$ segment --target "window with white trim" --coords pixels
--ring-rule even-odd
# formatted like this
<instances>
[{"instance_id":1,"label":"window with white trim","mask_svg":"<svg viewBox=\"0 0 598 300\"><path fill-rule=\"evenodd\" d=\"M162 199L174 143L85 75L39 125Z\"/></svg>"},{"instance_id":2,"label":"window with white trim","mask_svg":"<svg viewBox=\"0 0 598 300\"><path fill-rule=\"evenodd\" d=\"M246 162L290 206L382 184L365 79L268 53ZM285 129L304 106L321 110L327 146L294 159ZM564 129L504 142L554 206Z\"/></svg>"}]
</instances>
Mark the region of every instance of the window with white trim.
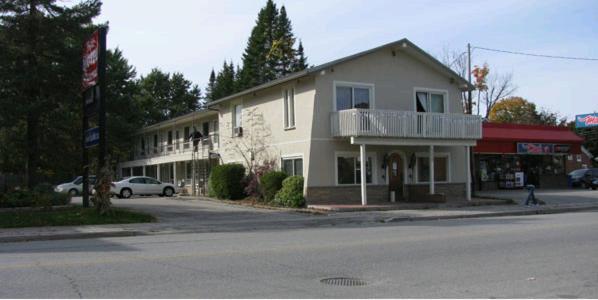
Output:
<instances>
[{"instance_id":1,"label":"window with white trim","mask_svg":"<svg viewBox=\"0 0 598 300\"><path fill-rule=\"evenodd\" d=\"M355 108L368 109L372 107L372 87L370 86L355 84L335 84L335 92L336 100L335 98L336 108L337 111Z\"/></svg>"},{"instance_id":2,"label":"window with white trim","mask_svg":"<svg viewBox=\"0 0 598 300\"><path fill-rule=\"evenodd\" d=\"M445 92L421 91L416 91L416 112L422 112L445 113Z\"/></svg>"},{"instance_id":3,"label":"window with white trim","mask_svg":"<svg viewBox=\"0 0 598 300\"><path fill-rule=\"evenodd\" d=\"M291 88L283 90L283 98L284 120L284 128L286 129L295 128L295 119L294 92L294 88Z\"/></svg>"},{"instance_id":4,"label":"window with white trim","mask_svg":"<svg viewBox=\"0 0 598 300\"><path fill-rule=\"evenodd\" d=\"M281 170L287 174L287 175L292 176L298 175L299 176L303 176L303 159L300 157L296 157L292 158L282 158L281 169Z\"/></svg>"},{"instance_id":5,"label":"window with white trim","mask_svg":"<svg viewBox=\"0 0 598 300\"><path fill-rule=\"evenodd\" d=\"M448 155L440 155L434 157L434 182L448 182L449 173L448 160ZM429 160L429 156L417 156L417 181L420 183L429 182L430 175Z\"/></svg>"},{"instance_id":6,"label":"window with white trim","mask_svg":"<svg viewBox=\"0 0 598 300\"><path fill-rule=\"evenodd\" d=\"M233 128L237 128L242 127L242 104L237 104L233 106L232 113L232 118Z\"/></svg>"},{"instance_id":7,"label":"window with white trim","mask_svg":"<svg viewBox=\"0 0 598 300\"><path fill-rule=\"evenodd\" d=\"M336 159L337 177L337 184L341 185L344 184L361 184L361 163L360 158L358 154L350 155L352 154L344 154L342 155L338 155ZM372 157L368 156L366 164L366 183L372 183L373 176L372 169Z\"/></svg>"}]
</instances>

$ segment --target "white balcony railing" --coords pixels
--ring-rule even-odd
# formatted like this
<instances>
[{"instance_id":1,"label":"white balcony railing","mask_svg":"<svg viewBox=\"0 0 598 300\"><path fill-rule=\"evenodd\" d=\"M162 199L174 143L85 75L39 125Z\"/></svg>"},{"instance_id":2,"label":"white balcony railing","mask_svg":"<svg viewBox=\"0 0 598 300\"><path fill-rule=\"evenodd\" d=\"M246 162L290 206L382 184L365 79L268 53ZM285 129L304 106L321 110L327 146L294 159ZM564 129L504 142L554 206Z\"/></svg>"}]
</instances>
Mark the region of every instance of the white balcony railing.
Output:
<instances>
[{"instance_id":1,"label":"white balcony railing","mask_svg":"<svg viewBox=\"0 0 598 300\"><path fill-rule=\"evenodd\" d=\"M180 154L187 153L191 154L194 148L192 142L188 141L178 143L174 140L173 144L169 144L161 145L157 147L149 147L146 149L139 149L133 159L142 159L146 158L157 157ZM216 131L216 133L212 133L207 137L202 138L198 143L197 152L207 155L209 151L218 149L219 141L219 135Z\"/></svg>"},{"instance_id":2,"label":"white balcony railing","mask_svg":"<svg viewBox=\"0 0 598 300\"><path fill-rule=\"evenodd\" d=\"M407 111L356 109L350 109L331 113L332 136L337 137L383 137L416 138L461 139L481 139L482 135L482 122L479 116L460 114L426 113Z\"/></svg>"}]
</instances>

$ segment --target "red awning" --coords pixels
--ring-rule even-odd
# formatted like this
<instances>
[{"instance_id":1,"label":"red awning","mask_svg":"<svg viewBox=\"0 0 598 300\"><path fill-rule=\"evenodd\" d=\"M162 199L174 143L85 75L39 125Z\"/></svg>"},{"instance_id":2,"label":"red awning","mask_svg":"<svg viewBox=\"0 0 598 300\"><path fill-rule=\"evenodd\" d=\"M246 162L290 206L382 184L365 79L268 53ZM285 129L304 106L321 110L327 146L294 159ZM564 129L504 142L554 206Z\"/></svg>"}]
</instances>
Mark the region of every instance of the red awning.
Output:
<instances>
[{"instance_id":1,"label":"red awning","mask_svg":"<svg viewBox=\"0 0 598 300\"><path fill-rule=\"evenodd\" d=\"M478 141L477 145L474 149L474 152L481 153L517 153L516 143L543 143L566 144L571 145L571 149L570 153L580 153L580 147L584 140L583 138L577 135L568 128L564 127L533 125L508 124L490 123L483 123L483 129L482 140Z\"/></svg>"}]
</instances>

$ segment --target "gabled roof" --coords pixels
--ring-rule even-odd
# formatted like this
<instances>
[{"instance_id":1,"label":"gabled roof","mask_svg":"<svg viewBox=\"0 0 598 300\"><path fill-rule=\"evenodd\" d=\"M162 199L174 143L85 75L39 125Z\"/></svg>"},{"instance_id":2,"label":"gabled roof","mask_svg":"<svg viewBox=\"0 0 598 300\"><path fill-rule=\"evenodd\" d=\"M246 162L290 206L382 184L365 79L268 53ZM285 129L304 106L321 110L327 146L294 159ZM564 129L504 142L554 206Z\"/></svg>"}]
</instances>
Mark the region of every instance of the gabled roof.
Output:
<instances>
[{"instance_id":1,"label":"gabled roof","mask_svg":"<svg viewBox=\"0 0 598 300\"><path fill-rule=\"evenodd\" d=\"M403 39L364 51L335 60L297 72L285 76L245 90L216 100L209 102L208 107L245 95L299 78L317 73L331 67L348 61L353 60L385 48L397 47L401 50L411 54L435 67L436 70L446 74L448 76L453 78L470 89L474 89L474 86L468 83L468 81L448 67L404 37Z\"/></svg>"}]
</instances>

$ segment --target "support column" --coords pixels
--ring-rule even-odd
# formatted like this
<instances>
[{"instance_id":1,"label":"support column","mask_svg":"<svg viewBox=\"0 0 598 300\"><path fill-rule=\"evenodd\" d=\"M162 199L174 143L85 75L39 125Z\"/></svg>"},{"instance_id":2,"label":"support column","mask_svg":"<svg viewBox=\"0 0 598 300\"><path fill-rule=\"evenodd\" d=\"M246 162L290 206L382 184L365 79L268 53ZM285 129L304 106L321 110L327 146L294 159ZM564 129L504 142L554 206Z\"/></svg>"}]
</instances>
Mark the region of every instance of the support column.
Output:
<instances>
[{"instance_id":1,"label":"support column","mask_svg":"<svg viewBox=\"0 0 598 300\"><path fill-rule=\"evenodd\" d=\"M177 179L177 162L173 162L173 173L172 177L173 179L173 184L176 186L178 186Z\"/></svg>"},{"instance_id":2,"label":"support column","mask_svg":"<svg viewBox=\"0 0 598 300\"><path fill-rule=\"evenodd\" d=\"M435 189L434 176L435 178L434 169L434 147L433 145L429 147L429 192L431 195L435 194Z\"/></svg>"},{"instance_id":3,"label":"support column","mask_svg":"<svg viewBox=\"0 0 598 300\"><path fill-rule=\"evenodd\" d=\"M146 176L146 166L144 166L146 165L142 166L142 175L145 176Z\"/></svg>"},{"instance_id":4,"label":"support column","mask_svg":"<svg viewBox=\"0 0 598 300\"><path fill-rule=\"evenodd\" d=\"M156 166L156 179L159 181L161 181L161 176L160 172L161 166L162 165L158 164Z\"/></svg>"},{"instance_id":5,"label":"support column","mask_svg":"<svg viewBox=\"0 0 598 300\"><path fill-rule=\"evenodd\" d=\"M466 156L466 199L467 201L471 201L471 177L470 158L470 146L466 146L465 148Z\"/></svg>"},{"instance_id":6,"label":"support column","mask_svg":"<svg viewBox=\"0 0 598 300\"><path fill-rule=\"evenodd\" d=\"M367 177L366 173L367 169L367 164L366 145L361 143L360 148L360 167L361 189L361 198L362 204L363 206L367 205Z\"/></svg>"}]
</instances>

